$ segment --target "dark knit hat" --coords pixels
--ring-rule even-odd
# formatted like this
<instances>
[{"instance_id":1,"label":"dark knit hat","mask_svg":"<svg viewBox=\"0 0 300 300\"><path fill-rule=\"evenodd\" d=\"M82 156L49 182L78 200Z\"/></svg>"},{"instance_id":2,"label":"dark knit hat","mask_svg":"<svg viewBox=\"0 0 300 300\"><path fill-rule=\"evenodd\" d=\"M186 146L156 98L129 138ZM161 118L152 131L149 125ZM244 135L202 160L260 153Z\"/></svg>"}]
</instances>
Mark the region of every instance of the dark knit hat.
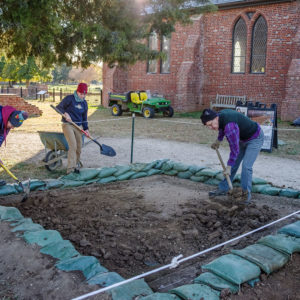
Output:
<instances>
[{"instance_id":1,"label":"dark knit hat","mask_svg":"<svg viewBox=\"0 0 300 300\"><path fill-rule=\"evenodd\" d=\"M26 120L28 117L28 113L24 111L19 111L15 110L17 111L13 111L8 119L10 122L14 127L18 127L22 125L24 120Z\"/></svg>"},{"instance_id":2,"label":"dark knit hat","mask_svg":"<svg viewBox=\"0 0 300 300\"><path fill-rule=\"evenodd\" d=\"M216 118L218 115L216 111L209 109L205 109L202 114L200 118L201 118L203 124L206 125L207 122L212 120Z\"/></svg>"},{"instance_id":3,"label":"dark knit hat","mask_svg":"<svg viewBox=\"0 0 300 300\"><path fill-rule=\"evenodd\" d=\"M77 88L77 92L84 94L87 94L88 88L87 84L85 83L79 83Z\"/></svg>"}]
</instances>

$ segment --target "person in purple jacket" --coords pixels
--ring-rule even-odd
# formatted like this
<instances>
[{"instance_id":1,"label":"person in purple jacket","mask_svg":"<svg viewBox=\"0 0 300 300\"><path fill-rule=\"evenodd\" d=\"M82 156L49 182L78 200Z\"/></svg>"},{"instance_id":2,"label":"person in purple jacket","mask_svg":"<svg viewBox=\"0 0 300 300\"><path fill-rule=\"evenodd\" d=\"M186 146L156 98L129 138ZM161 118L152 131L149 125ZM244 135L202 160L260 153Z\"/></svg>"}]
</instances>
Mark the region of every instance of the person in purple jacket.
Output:
<instances>
[{"instance_id":1,"label":"person in purple jacket","mask_svg":"<svg viewBox=\"0 0 300 300\"><path fill-rule=\"evenodd\" d=\"M60 103L56 106L59 111L64 114L65 118L62 118L63 125L62 126L63 132L65 136L68 143L69 148L68 153L67 174L74 172L76 173L80 173L80 168L82 165L80 158L82 146L82 133L67 121L71 121L82 127L88 136L89 134L87 118L88 107L87 103L85 99L85 95L87 94L88 88L87 84L83 83L79 83L76 91L71 95L66 96Z\"/></svg>"},{"instance_id":2,"label":"person in purple jacket","mask_svg":"<svg viewBox=\"0 0 300 300\"><path fill-rule=\"evenodd\" d=\"M14 129L15 127L19 127L24 123L22 122L28 118L28 113L24 111L20 111L15 108L11 106L0 106L0 147L2 146L3 142L6 144L6 138L11 129ZM6 184L5 180L0 180L0 186L2 186ZM2 163L1 158L0 161Z\"/></svg>"},{"instance_id":3,"label":"person in purple jacket","mask_svg":"<svg viewBox=\"0 0 300 300\"><path fill-rule=\"evenodd\" d=\"M245 199L245 203L248 204L251 200L252 179L253 167L255 161L262 147L264 139L264 134L259 124L253 121L244 115L232 109L224 109L217 113L216 111L209 109L205 109L201 116L202 123L210 129L218 131L218 137L215 142L211 145L211 149L218 149L225 136L230 146L230 153L226 169L224 172L224 176L229 175L232 182L242 161L241 181L241 185ZM209 196L213 197L226 194L229 189L226 179L221 181L217 190L209 192Z\"/></svg>"}]
</instances>

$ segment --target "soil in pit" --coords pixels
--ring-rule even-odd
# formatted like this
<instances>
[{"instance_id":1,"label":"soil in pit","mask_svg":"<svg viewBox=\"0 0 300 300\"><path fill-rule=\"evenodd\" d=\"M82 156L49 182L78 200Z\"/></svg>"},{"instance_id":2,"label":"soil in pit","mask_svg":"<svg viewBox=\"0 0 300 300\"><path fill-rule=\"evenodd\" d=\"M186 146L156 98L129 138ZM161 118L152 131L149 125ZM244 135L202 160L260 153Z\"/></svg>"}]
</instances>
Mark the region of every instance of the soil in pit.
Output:
<instances>
[{"instance_id":1,"label":"soil in pit","mask_svg":"<svg viewBox=\"0 0 300 300\"><path fill-rule=\"evenodd\" d=\"M207 192L215 187L167 176L152 176L152 177L103 185L92 185L74 189L33 192L27 202L21 204L17 196L12 196L0 199L0 205L16 206L20 210L24 217L30 217L35 223L39 223L46 229L58 230L64 238L70 240L78 251L83 255L92 255L99 259L100 263L108 269L116 272L126 278L145 272L171 262L172 258L181 254L185 257L208 248L266 224L299 209L300 205L299 201L281 197L273 197L257 194L253 195L253 203L246 207L237 206L232 210L233 204L225 197L219 197L212 201L208 199ZM181 285L191 283L193 279L201 273L201 266L219 256L228 253L233 248L240 249L255 242L264 235L276 233L277 228L296 220L292 218L286 221L254 234L180 265L178 268L157 273L146 278L149 285L156 291L164 292ZM289 278L285 275L285 281L279 280L273 284L285 285L289 279L292 284L297 280L295 274ZM290 290L290 299L296 299L299 289ZM295 272L299 272L299 266Z\"/></svg>"}]
</instances>

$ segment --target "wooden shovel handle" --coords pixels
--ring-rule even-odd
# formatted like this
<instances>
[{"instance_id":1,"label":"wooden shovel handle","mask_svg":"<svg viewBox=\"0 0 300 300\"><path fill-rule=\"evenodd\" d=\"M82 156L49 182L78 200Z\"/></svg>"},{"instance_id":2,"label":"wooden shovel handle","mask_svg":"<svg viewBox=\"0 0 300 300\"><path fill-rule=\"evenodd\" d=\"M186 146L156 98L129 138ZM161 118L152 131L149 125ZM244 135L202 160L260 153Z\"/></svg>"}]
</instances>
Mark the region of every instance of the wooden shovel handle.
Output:
<instances>
[{"instance_id":1,"label":"wooden shovel handle","mask_svg":"<svg viewBox=\"0 0 300 300\"><path fill-rule=\"evenodd\" d=\"M224 163L222 158L218 149L215 149L218 156L218 157L223 169L223 171L226 171L226 167ZM232 183L230 179L229 175L225 175L230 191L231 190L233 189Z\"/></svg>"}]
</instances>

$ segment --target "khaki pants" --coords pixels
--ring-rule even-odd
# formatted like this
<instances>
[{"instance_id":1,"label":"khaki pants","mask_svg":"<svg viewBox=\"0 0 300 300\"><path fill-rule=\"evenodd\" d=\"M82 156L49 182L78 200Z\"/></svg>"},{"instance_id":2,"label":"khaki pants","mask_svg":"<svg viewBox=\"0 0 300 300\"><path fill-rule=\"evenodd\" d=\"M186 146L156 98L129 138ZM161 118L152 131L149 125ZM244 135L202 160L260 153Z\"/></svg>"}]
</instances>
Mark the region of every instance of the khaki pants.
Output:
<instances>
[{"instance_id":1,"label":"khaki pants","mask_svg":"<svg viewBox=\"0 0 300 300\"><path fill-rule=\"evenodd\" d=\"M74 170L77 166L77 163L80 163L80 159L82 144L82 133L72 125L70 124L64 123L62 126L63 132L69 146L68 154L68 158L67 171L68 174L74 171Z\"/></svg>"}]
</instances>

